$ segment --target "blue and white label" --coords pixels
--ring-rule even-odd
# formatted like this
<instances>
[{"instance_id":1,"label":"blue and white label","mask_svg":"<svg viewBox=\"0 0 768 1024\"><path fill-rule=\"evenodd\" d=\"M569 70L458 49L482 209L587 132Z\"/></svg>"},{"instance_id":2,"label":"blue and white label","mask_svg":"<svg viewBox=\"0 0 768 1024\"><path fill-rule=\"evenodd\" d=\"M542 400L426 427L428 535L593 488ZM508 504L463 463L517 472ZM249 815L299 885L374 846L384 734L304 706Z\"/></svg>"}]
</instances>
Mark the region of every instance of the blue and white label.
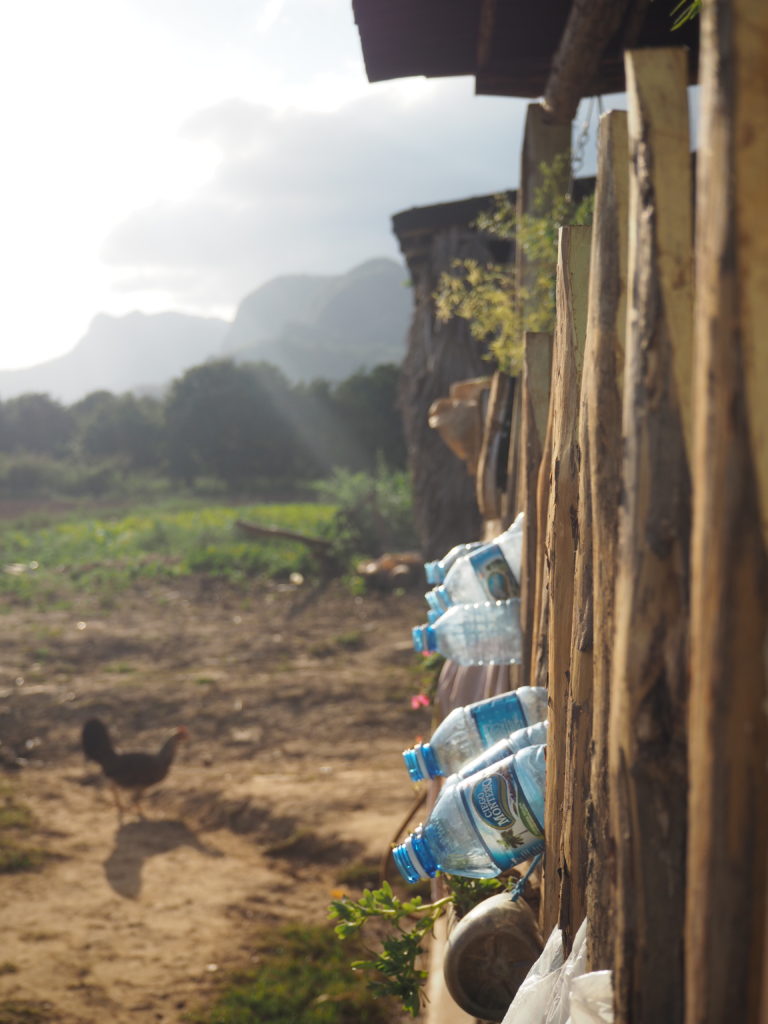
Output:
<instances>
[{"instance_id":1,"label":"blue and white label","mask_svg":"<svg viewBox=\"0 0 768 1024\"><path fill-rule=\"evenodd\" d=\"M481 702L469 708L484 747L488 748L500 740L508 737L510 733L524 727L528 724L518 696L513 692Z\"/></svg>"},{"instance_id":2,"label":"blue and white label","mask_svg":"<svg viewBox=\"0 0 768 1024\"><path fill-rule=\"evenodd\" d=\"M493 769L488 769L479 776L473 776L464 783L462 795L475 824L477 830L493 861L503 871L543 850L543 831L522 791L514 766L514 758L508 758Z\"/></svg>"},{"instance_id":3,"label":"blue and white label","mask_svg":"<svg viewBox=\"0 0 768 1024\"><path fill-rule=\"evenodd\" d=\"M494 544L489 544L484 546L476 552L470 554L469 559L478 579L489 599L495 601L506 600L519 595L519 588L510 568L499 546Z\"/></svg>"}]
</instances>

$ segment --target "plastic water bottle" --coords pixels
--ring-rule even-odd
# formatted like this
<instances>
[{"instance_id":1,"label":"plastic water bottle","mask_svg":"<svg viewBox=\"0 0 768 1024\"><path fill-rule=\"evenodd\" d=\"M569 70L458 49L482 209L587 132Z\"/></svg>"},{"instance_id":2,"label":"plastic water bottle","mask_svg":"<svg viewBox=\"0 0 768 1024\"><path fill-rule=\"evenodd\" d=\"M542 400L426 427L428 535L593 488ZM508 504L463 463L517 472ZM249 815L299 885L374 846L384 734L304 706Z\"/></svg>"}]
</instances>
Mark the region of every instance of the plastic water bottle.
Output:
<instances>
[{"instance_id":1,"label":"plastic water bottle","mask_svg":"<svg viewBox=\"0 0 768 1024\"><path fill-rule=\"evenodd\" d=\"M403 877L410 882L433 876L439 871L471 877L492 877L541 852L544 847L543 825L546 760L544 746L533 746L522 750L447 789L435 805L428 819L393 850L394 860Z\"/></svg>"},{"instance_id":2,"label":"plastic water bottle","mask_svg":"<svg viewBox=\"0 0 768 1024\"><path fill-rule=\"evenodd\" d=\"M443 583L435 589L443 603L459 604L463 603L506 600L519 595L524 527L524 513L520 513L510 528L492 541L457 558L447 572Z\"/></svg>"},{"instance_id":3,"label":"plastic water bottle","mask_svg":"<svg viewBox=\"0 0 768 1024\"><path fill-rule=\"evenodd\" d=\"M437 652L461 665L502 664L518 663L522 655L522 638L519 620L519 598L505 601L452 605L433 623L414 627L412 631L413 644L415 652L427 654Z\"/></svg>"},{"instance_id":4,"label":"plastic water bottle","mask_svg":"<svg viewBox=\"0 0 768 1024\"><path fill-rule=\"evenodd\" d=\"M474 758L482 754L498 742L510 739L510 734L545 720L547 715L547 692L544 688L526 686L488 699L453 709L438 726L427 743L419 744L403 752L405 764L411 778L415 781L442 775L451 775Z\"/></svg>"},{"instance_id":5,"label":"plastic water bottle","mask_svg":"<svg viewBox=\"0 0 768 1024\"><path fill-rule=\"evenodd\" d=\"M438 612L440 615L450 606L450 602L446 603L440 599L440 595L434 590L426 592L425 597L429 610Z\"/></svg>"},{"instance_id":6,"label":"plastic water bottle","mask_svg":"<svg viewBox=\"0 0 768 1024\"><path fill-rule=\"evenodd\" d=\"M442 559L425 563L425 574L428 583L434 585L442 583L448 571L458 558L482 546L484 542L478 540L477 542L465 543L454 546Z\"/></svg>"},{"instance_id":7,"label":"plastic water bottle","mask_svg":"<svg viewBox=\"0 0 768 1024\"><path fill-rule=\"evenodd\" d=\"M495 743L482 753L472 759L455 771L446 782L446 787L453 778L460 781L489 767L494 764L511 756L530 746L546 746L548 738L548 722L545 720L514 731L507 737Z\"/></svg>"}]
</instances>

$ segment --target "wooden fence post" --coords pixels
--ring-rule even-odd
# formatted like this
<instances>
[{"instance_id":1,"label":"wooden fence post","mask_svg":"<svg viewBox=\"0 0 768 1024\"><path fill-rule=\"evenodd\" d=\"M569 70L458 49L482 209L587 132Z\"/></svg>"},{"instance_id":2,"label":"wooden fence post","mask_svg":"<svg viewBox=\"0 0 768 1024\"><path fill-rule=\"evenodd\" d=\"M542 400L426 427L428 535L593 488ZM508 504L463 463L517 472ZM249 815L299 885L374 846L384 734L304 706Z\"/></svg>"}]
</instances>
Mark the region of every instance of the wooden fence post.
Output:
<instances>
[{"instance_id":1,"label":"wooden fence post","mask_svg":"<svg viewBox=\"0 0 768 1024\"><path fill-rule=\"evenodd\" d=\"M686 289L681 248L691 244L690 220L682 214L691 204L685 56L682 50L635 50L624 57L629 99L630 192L629 241L629 303L623 419L624 436L623 499L619 522L619 563L616 587L616 630L612 672L609 742L611 824L616 843L616 906L614 992L617 1024L656 1024L683 1020L683 935L686 808L686 739L690 494L683 412L690 400L680 397L690 372L679 349L689 352L690 289Z\"/></svg>"},{"instance_id":2,"label":"wooden fence post","mask_svg":"<svg viewBox=\"0 0 768 1024\"><path fill-rule=\"evenodd\" d=\"M768 578L764 535L768 504L768 357L764 332L768 317L768 207L764 198L768 170L768 8L762 0L704 0L702 15L700 158L697 169L697 233L695 422L693 475L694 523L692 546L692 670L689 747L690 780L686 930L686 1021L691 1024L737 1021L750 1024L768 1020L766 883L768 844L768 796L766 698L766 637L768 630Z\"/></svg>"},{"instance_id":3,"label":"wooden fence post","mask_svg":"<svg viewBox=\"0 0 768 1024\"><path fill-rule=\"evenodd\" d=\"M544 546L549 575L548 601L549 611L548 648L549 726L545 833L547 837L543 880L542 925L547 935L558 921L559 907L558 868L563 805L566 714L574 583L576 509L578 496L578 458L577 435L580 386L585 336L591 227L568 227L560 229L557 276L557 313L554 343L550 408L551 448L549 498Z\"/></svg>"},{"instance_id":4,"label":"wooden fence post","mask_svg":"<svg viewBox=\"0 0 768 1024\"><path fill-rule=\"evenodd\" d=\"M547 422L550 394L553 338L549 333L525 332L521 397L521 495L520 506L525 514L525 525L521 588L521 623L523 638L522 678L527 684L531 677L531 650L534 613L537 545L538 541L537 498L537 483Z\"/></svg>"},{"instance_id":5,"label":"wooden fence post","mask_svg":"<svg viewBox=\"0 0 768 1024\"><path fill-rule=\"evenodd\" d=\"M613 916L614 854L609 825L608 782L608 725L614 629L614 601L617 560L618 513L621 495L621 411L626 315L628 186L628 149L626 112L613 110L600 119L598 157L589 288L588 322L582 390L587 399L590 464L593 555L593 696L591 781L587 816L588 862L586 885L586 911L589 922L588 959L592 970L611 968L613 961Z\"/></svg>"}]
</instances>

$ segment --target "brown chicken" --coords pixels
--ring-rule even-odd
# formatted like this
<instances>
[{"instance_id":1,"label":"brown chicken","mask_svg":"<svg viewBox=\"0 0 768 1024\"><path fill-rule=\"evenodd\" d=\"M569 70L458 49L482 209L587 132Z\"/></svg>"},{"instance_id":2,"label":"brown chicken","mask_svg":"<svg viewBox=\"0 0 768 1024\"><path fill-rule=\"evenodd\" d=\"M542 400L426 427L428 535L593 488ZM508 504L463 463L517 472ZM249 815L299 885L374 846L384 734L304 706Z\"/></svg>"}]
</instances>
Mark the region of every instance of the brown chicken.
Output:
<instances>
[{"instance_id":1,"label":"brown chicken","mask_svg":"<svg viewBox=\"0 0 768 1024\"><path fill-rule=\"evenodd\" d=\"M120 799L119 789L131 791L133 804L142 818L141 799L147 789L161 782L168 774L179 743L188 738L188 731L184 726L178 727L156 754L137 752L118 753L113 746L107 727L98 718L91 718L85 724L82 731L82 746L85 757L99 764L105 776L109 780L118 810L121 814L123 809Z\"/></svg>"}]
</instances>

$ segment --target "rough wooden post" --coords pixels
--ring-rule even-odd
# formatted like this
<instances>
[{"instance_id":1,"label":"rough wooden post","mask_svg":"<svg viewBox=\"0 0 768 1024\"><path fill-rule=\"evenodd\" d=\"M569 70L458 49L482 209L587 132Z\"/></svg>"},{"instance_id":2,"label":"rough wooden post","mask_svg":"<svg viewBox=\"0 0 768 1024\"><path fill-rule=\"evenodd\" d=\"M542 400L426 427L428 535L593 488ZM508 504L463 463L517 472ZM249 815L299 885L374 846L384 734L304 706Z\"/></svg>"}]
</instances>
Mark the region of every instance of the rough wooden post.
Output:
<instances>
[{"instance_id":1,"label":"rough wooden post","mask_svg":"<svg viewBox=\"0 0 768 1024\"><path fill-rule=\"evenodd\" d=\"M577 437L580 385L586 327L587 293L591 227L568 227L560 229L557 277L557 313L553 354L551 402L551 450L549 498L544 547L549 570L548 604L549 608L548 650L549 726L545 833L547 837L543 880L542 925L546 935L557 922L559 898L558 866L563 803L566 714L573 600L576 539L575 533L578 492L578 454Z\"/></svg>"},{"instance_id":2,"label":"rough wooden post","mask_svg":"<svg viewBox=\"0 0 768 1024\"><path fill-rule=\"evenodd\" d=\"M542 183L541 166L549 165L559 156L570 153L570 122L553 124L539 102L528 105L521 157L520 180L517 195L516 213L518 218L533 212L536 193ZM536 685L546 685L546 648L548 605L547 598L547 568L541 555L543 545L539 544L536 567L531 567L535 581L534 592L527 601L531 612L531 653L529 674L524 677ZM537 268L529 265L522 247L518 245L516 253L516 303L522 324L526 324L526 301L533 291ZM544 538L543 522L546 515L550 452L550 429L547 421L547 429L542 448L542 457L537 490L537 536ZM562 192L568 188L568 169L563 167Z\"/></svg>"},{"instance_id":3,"label":"rough wooden post","mask_svg":"<svg viewBox=\"0 0 768 1024\"><path fill-rule=\"evenodd\" d=\"M581 388L578 430L578 498L573 518L575 553L568 698L565 710L565 754L562 829L559 869L561 882L559 917L565 948L569 953L573 938L586 913L586 890L587 852L586 813L590 781L590 749L592 725L593 625L593 554L591 488L591 458L588 429L589 410L586 392L586 363Z\"/></svg>"},{"instance_id":4,"label":"rough wooden post","mask_svg":"<svg viewBox=\"0 0 768 1024\"><path fill-rule=\"evenodd\" d=\"M691 698L689 724L689 766L690 778L686 936L686 1021L690 1024L736 1021L751 1024L767 1020L766 856L768 852L768 801L765 644L768 627L768 581L763 530L768 506L768 364L765 331L768 320L768 207L764 198L768 170L768 8L762 0L705 0L702 13L701 116L697 193L696 359L694 457L694 524L692 546Z\"/></svg>"},{"instance_id":5,"label":"rough wooden post","mask_svg":"<svg viewBox=\"0 0 768 1024\"><path fill-rule=\"evenodd\" d=\"M570 119L558 124L553 123L540 103L528 104L522 149L519 187L517 191L516 212L518 218L533 212L536 193L542 182L541 175L541 164L550 165L560 156L570 154L571 131ZM537 268L529 265L522 247L518 246L516 252L516 300L523 324L525 324L525 306L526 296L531 294ZM563 168L562 189L564 194L567 190L569 178L569 166Z\"/></svg>"},{"instance_id":6,"label":"rough wooden post","mask_svg":"<svg viewBox=\"0 0 768 1024\"><path fill-rule=\"evenodd\" d=\"M485 418L483 438L476 476L476 500L488 534L497 535L502 527L502 482L506 488L506 480L500 481L500 472L506 475L509 417L511 398L514 392L515 381L507 374L497 370L492 379Z\"/></svg>"},{"instance_id":7,"label":"rough wooden post","mask_svg":"<svg viewBox=\"0 0 768 1024\"><path fill-rule=\"evenodd\" d=\"M538 530L536 498L538 477L549 408L553 338L550 333L525 332L521 397L521 445L522 461L520 507L524 511L526 524L522 565L521 594L521 623L523 638L522 678L527 682L531 677L531 651L534 609Z\"/></svg>"},{"instance_id":8,"label":"rough wooden post","mask_svg":"<svg viewBox=\"0 0 768 1024\"><path fill-rule=\"evenodd\" d=\"M586 886L586 911L589 922L588 955L591 970L611 968L613 961L613 909L614 855L609 826L608 783L608 724L614 628L614 600L617 559L618 512L621 496L621 413L626 315L628 183L627 114L616 111L604 114L599 125L598 157L589 288L588 322L582 390L587 400L592 517L594 646L591 783L587 817L588 863Z\"/></svg>"},{"instance_id":9,"label":"rough wooden post","mask_svg":"<svg viewBox=\"0 0 768 1024\"><path fill-rule=\"evenodd\" d=\"M619 564L616 587L616 631L612 673L609 743L611 821L616 843L616 902L614 984L616 1023L653 1024L683 1020L683 921L685 872L687 657L689 584L690 487L679 392L688 375L677 348L689 351L690 292L677 286L681 267L677 257L685 237L690 246L690 226L679 214L690 207L690 170L687 115L685 55L677 50L641 50L625 55L629 103L630 188L629 245L629 303L623 419L624 436L623 499L619 523Z\"/></svg>"}]
</instances>

